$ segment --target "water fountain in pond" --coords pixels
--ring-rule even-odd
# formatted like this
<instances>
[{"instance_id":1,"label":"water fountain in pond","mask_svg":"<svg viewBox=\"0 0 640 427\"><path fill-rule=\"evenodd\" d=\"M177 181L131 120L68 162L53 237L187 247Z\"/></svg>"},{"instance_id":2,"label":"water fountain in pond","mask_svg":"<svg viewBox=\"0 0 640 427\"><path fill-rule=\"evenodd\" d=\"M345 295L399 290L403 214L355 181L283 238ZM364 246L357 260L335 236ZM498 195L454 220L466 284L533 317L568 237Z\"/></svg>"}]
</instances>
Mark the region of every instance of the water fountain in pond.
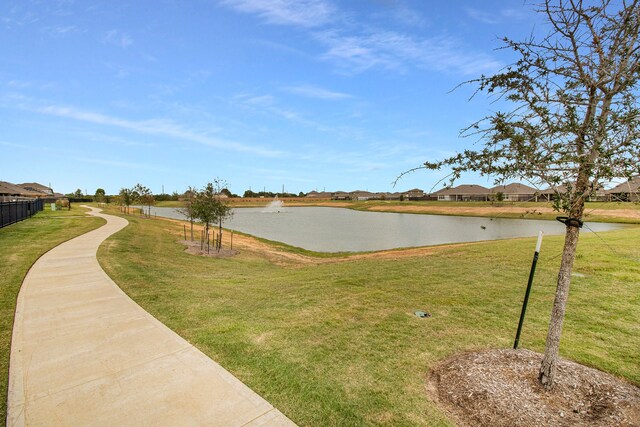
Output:
<instances>
[{"instance_id":1,"label":"water fountain in pond","mask_svg":"<svg viewBox=\"0 0 640 427\"><path fill-rule=\"evenodd\" d=\"M279 213L283 211L284 209L284 203L276 196L273 201L272 201L268 204L263 212L268 213Z\"/></svg>"}]
</instances>

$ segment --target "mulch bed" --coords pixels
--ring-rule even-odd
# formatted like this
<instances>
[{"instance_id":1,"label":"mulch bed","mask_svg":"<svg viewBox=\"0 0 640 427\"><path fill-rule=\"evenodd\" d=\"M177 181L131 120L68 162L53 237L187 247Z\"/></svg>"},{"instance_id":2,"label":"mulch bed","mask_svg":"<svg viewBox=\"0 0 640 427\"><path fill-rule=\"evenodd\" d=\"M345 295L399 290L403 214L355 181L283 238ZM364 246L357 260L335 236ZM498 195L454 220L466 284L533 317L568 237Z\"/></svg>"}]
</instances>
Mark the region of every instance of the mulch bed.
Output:
<instances>
[{"instance_id":1,"label":"mulch bed","mask_svg":"<svg viewBox=\"0 0 640 427\"><path fill-rule=\"evenodd\" d=\"M440 363L430 374L428 380L428 393L461 426L640 426L640 388L630 384L611 375L567 360L561 360L557 369L555 387L550 391L546 391L538 383L537 377L543 354L521 349L517 350L494 350L456 355Z\"/></svg>"},{"instance_id":2,"label":"mulch bed","mask_svg":"<svg viewBox=\"0 0 640 427\"><path fill-rule=\"evenodd\" d=\"M215 249L213 244L210 244L209 250L207 253L207 247L206 242L203 246L202 250L200 241L179 240L179 244L180 243L186 246L185 251L190 254L215 258L224 258L231 257L240 253L236 250L227 249L227 248L222 247L219 252Z\"/></svg>"}]
</instances>

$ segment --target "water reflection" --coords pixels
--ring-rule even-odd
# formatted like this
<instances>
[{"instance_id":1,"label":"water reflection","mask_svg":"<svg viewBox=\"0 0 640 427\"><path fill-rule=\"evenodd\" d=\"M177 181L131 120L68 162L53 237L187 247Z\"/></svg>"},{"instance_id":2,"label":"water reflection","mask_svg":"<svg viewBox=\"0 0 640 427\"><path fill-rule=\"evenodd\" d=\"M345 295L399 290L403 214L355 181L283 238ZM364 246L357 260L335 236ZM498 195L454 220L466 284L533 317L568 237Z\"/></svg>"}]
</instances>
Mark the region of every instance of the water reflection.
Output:
<instances>
[{"instance_id":1,"label":"water reflection","mask_svg":"<svg viewBox=\"0 0 640 427\"><path fill-rule=\"evenodd\" d=\"M234 209L233 218L225 223L225 227L260 237L319 252L357 252L432 245L534 236L541 230L546 234L564 234L565 226L555 221L445 216L354 211L349 209L322 207L285 207L278 211L267 211L263 208L248 208ZM182 219L185 218L173 208L151 208L159 216ZM588 223L588 227L596 232L622 228L620 224ZM586 226L582 231L589 232Z\"/></svg>"}]
</instances>

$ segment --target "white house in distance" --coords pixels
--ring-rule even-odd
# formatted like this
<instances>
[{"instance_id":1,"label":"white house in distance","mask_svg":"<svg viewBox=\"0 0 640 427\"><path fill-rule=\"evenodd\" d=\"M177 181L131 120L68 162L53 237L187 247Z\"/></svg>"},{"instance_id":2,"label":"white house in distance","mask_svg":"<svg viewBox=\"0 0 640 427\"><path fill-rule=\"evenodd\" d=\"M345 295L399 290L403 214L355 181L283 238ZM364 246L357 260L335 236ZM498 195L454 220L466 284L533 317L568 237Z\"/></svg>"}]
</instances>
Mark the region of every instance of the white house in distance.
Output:
<instances>
[{"instance_id":1,"label":"white house in distance","mask_svg":"<svg viewBox=\"0 0 640 427\"><path fill-rule=\"evenodd\" d=\"M518 183L510 183L512 184L494 186L491 190L493 200L516 201L537 201L538 190L532 187Z\"/></svg>"},{"instance_id":2,"label":"white house in distance","mask_svg":"<svg viewBox=\"0 0 640 427\"><path fill-rule=\"evenodd\" d=\"M432 194L433 197L437 196L437 201L486 201L490 200L491 194L491 190L485 187L478 185L472 185L465 184L454 187L442 189Z\"/></svg>"}]
</instances>

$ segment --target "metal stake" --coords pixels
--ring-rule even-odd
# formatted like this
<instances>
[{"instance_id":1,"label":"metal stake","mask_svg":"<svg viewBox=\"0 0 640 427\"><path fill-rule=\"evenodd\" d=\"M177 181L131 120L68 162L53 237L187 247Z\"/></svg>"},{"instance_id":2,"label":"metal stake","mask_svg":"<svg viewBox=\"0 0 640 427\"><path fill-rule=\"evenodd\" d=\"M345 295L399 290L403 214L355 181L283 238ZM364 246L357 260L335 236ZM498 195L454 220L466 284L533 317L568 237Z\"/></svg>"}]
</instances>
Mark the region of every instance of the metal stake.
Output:
<instances>
[{"instance_id":1,"label":"metal stake","mask_svg":"<svg viewBox=\"0 0 640 427\"><path fill-rule=\"evenodd\" d=\"M539 230L539 233L531 268L526 291L524 299L520 317L517 331L514 343L513 350L517 349L519 343L520 337L525 315L529 297L535 272L537 262L542 242L543 232Z\"/></svg>"}]
</instances>

